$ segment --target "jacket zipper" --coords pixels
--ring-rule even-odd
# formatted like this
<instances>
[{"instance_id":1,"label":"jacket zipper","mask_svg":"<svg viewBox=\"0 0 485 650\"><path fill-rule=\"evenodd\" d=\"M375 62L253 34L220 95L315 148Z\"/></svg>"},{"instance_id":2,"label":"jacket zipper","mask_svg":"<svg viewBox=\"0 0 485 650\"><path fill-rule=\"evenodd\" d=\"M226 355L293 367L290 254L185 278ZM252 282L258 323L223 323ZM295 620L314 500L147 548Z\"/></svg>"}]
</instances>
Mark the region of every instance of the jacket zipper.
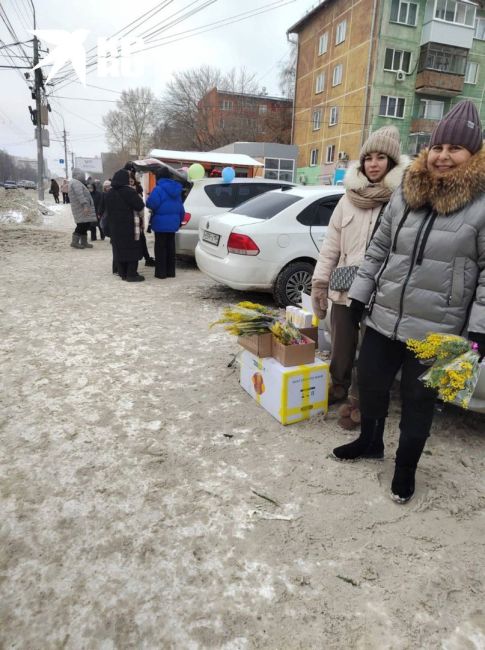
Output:
<instances>
[{"instance_id":1,"label":"jacket zipper","mask_svg":"<svg viewBox=\"0 0 485 650\"><path fill-rule=\"evenodd\" d=\"M399 312L392 336L393 341L397 338L397 333L398 327L402 318L403 312L403 307L405 291L414 267L416 255L418 248L421 235L430 217L429 213L426 218L422 222L418 231L415 242L411 259L410 267L403 285L400 300Z\"/></svg>"}]
</instances>

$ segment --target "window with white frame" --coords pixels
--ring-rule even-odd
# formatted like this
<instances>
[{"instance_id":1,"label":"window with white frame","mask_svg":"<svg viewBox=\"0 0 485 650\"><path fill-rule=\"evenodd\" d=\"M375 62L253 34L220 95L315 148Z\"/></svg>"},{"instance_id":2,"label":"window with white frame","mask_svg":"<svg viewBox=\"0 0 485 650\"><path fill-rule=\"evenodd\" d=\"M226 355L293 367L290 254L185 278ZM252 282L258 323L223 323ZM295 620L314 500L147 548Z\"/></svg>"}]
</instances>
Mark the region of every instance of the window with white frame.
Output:
<instances>
[{"instance_id":1,"label":"window with white frame","mask_svg":"<svg viewBox=\"0 0 485 650\"><path fill-rule=\"evenodd\" d=\"M340 44L341 43L345 40L346 36L347 20L344 20L337 24L336 31L336 36L335 41L336 45Z\"/></svg>"},{"instance_id":2,"label":"window with white frame","mask_svg":"<svg viewBox=\"0 0 485 650\"><path fill-rule=\"evenodd\" d=\"M478 70L479 68L478 63L469 61L466 66L464 82L470 84L477 84Z\"/></svg>"},{"instance_id":3,"label":"window with white frame","mask_svg":"<svg viewBox=\"0 0 485 650\"><path fill-rule=\"evenodd\" d=\"M267 113L268 111L268 106L265 104L260 104L258 108L258 111L260 115L263 115Z\"/></svg>"},{"instance_id":4,"label":"window with white frame","mask_svg":"<svg viewBox=\"0 0 485 650\"><path fill-rule=\"evenodd\" d=\"M404 116L405 98L392 96L386 96L382 95L380 100L380 104L379 115L382 116L398 118L403 118Z\"/></svg>"},{"instance_id":5,"label":"window with white frame","mask_svg":"<svg viewBox=\"0 0 485 650\"><path fill-rule=\"evenodd\" d=\"M224 110L232 110L233 108L233 104L232 100L223 99L221 103L221 109Z\"/></svg>"},{"instance_id":6,"label":"window with white frame","mask_svg":"<svg viewBox=\"0 0 485 650\"><path fill-rule=\"evenodd\" d=\"M311 149L310 154L310 166L316 166L318 163L318 157L319 151L316 147L315 149Z\"/></svg>"},{"instance_id":7,"label":"window with white frame","mask_svg":"<svg viewBox=\"0 0 485 650\"><path fill-rule=\"evenodd\" d=\"M410 2L402 0L392 0L391 6L390 21L393 22L403 24L410 26L416 26L418 10L418 4L414 2Z\"/></svg>"},{"instance_id":8,"label":"window with white frame","mask_svg":"<svg viewBox=\"0 0 485 650\"><path fill-rule=\"evenodd\" d=\"M435 7L435 18L444 21L463 25L474 26L476 14L476 6L469 3L461 2L457 0L437 0Z\"/></svg>"},{"instance_id":9,"label":"window with white frame","mask_svg":"<svg viewBox=\"0 0 485 650\"><path fill-rule=\"evenodd\" d=\"M330 107L329 126L337 125L336 124L338 123L339 111L338 106Z\"/></svg>"},{"instance_id":10,"label":"window with white frame","mask_svg":"<svg viewBox=\"0 0 485 650\"><path fill-rule=\"evenodd\" d=\"M343 64L337 64L333 70L332 82L332 86L334 86L338 85L342 83L343 71Z\"/></svg>"},{"instance_id":11,"label":"window with white frame","mask_svg":"<svg viewBox=\"0 0 485 650\"><path fill-rule=\"evenodd\" d=\"M326 147L326 157L325 161L326 163L330 163L334 162L335 156L335 145L330 145Z\"/></svg>"},{"instance_id":12,"label":"window with white frame","mask_svg":"<svg viewBox=\"0 0 485 650\"><path fill-rule=\"evenodd\" d=\"M264 162L265 168L264 177L269 179L289 181L292 182L294 178L294 166L295 162L293 159L273 158L265 158Z\"/></svg>"},{"instance_id":13,"label":"window with white frame","mask_svg":"<svg viewBox=\"0 0 485 650\"><path fill-rule=\"evenodd\" d=\"M322 55L327 52L328 46L328 32L323 33L319 38L318 53L319 56Z\"/></svg>"},{"instance_id":14,"label":"window with white frame","mask_svg":"<svg viewBox=\"0 0 485 650\"><path fill-rule=\"evenodd\" d=\"M403 70L408 74L410 69L411 56L411 52L407 51L397 50L390 48L386 48L384 66L384 70L393 71Z\"/></svg>"},{"instance_id":15,"label":"window with white frame","mask_svg":"<svg viewBox=\"0 0 485 650\"><path fill-rule=\"evenodd\" d=\"M444 102L435 100L421 99L420 102L418 116L420 119L424 119L439 120L443 117L444 109Z\"/></svg>"},{"instance_id":16,"label":"window with white frame","mask_svg":"<svg viewBox=\"0 0 485 650\"><path fill-rule=\"evenodd\" d=\"M481 40L485 40L485 17L477 17L476 21L474 38L477 39Z\"/></svg>"},{"instance_id":17,"label":"window with white frame","mask_svg":"<svg viewBox=\"0 0 485 650\"><path fill-rule=\"evenodd\" d=\"M313 130L319 130L321 126L321 121L322 113L321 109L317 109L319 110L314 110L313 113L312 118Z\"/></svg>"},{"instance_id":18,"label":"window with white frame","mask_svg":"<svg viewBox=\"0 0 485 650\"><path fill-rule=\"evenodd\" d=\"M325 83L325 74L326 73L322 72L317 75L315 82L315 93L318 94L322 92L323 92Z\"/></svg>"}]
</instances>

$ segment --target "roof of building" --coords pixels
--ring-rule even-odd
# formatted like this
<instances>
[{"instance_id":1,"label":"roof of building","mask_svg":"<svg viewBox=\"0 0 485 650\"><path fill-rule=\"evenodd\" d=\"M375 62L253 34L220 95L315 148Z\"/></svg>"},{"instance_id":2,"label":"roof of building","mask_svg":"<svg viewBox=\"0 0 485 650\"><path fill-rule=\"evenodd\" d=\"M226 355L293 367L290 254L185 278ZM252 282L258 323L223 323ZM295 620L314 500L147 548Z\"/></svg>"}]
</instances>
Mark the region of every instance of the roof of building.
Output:
<instances>
[{"instance_id":1,"label":"roof of building","mask_svg":"<svg viewBox=\"0 0 485 650\"><path fill-rule=\"evenodd\" d=\"M150 157L157 158L166 161L202 162L206 163L233 166L262 167L264 165L248 155L242 154L210 152L185 151L152 149L149 154Z\"/></svg>"},{"instance_id":2,"label":"roof of building","mask_svg":"<svg viewBox=\"0 0 485 650\"><path fill-rule=\"evenodd\" d=\"M236 96L241 97L245 97L260 100L266 100L283 102L292 103L293 99L289 98L272 96L259 94L247 93L226 90L215 87L215 90L220 94Z\"/></svg>"},{"instance_id":3,"label":"roof of building","mask_svg":"<svg viewBox=\"0 0 485 650\"><path fill-rule=\"evenodd\" d=\"M331 2L331 0L321 0L317 6L310 10L296 23L287 30L286 34L294 33L298 33L304 27L306 23L310 20L322 9L324 5Z\"/></svg>"}]
</instances>

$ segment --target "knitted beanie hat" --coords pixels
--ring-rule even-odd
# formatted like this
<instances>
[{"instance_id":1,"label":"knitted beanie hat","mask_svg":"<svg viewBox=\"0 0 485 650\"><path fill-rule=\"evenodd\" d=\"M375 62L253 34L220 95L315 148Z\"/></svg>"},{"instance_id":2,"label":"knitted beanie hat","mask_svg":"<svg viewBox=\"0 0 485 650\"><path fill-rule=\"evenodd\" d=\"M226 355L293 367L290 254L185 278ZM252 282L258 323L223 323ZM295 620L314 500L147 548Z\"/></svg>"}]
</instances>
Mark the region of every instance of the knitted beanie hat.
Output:
<instances>
[{"instance_id":1,"label":"knitted beanie hat","mask_svg":"<svg viewBox=\"0 0 485 650\"><path fill-rule=\"evenodd\" d=\"M385 126L372 133L365 142L360 152L360 161L361 167L363 167L365 155L374 152L384 153L397 164L399 164L400 158L400 134L398 129L393 126Z\"/></svg>"},{"instance_id":2,"label":"knitted beanie hat","mask_svg":"<svg viewBox=\"0 0 485 650\"><path fill-rule=\"evenodd\" d=\"M441 121L436 126L432 134L429 146L444 144L453 144L463 146L473 154L477 152L481 149L483 141L482 128L478 112L474 104L469 100L463 100L455 105Z\"/></svg>"}]
</instances>

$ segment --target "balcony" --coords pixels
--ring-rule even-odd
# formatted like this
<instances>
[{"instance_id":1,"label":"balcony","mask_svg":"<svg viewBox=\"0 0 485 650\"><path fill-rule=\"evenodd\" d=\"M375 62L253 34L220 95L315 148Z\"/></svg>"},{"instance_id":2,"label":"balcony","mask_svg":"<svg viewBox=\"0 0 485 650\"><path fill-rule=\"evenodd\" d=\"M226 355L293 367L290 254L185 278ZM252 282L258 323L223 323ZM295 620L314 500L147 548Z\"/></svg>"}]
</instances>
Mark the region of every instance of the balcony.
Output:
<instances>
[{"instance_id":1,"label":"balcony","mask_svg":"<svg viewBox=\"0 0 485 650\"><path fill-rule=\"evenodd\" d=\"M472 26L450 23L440 20L430 20L423 25L421 36L421 46L431 42L437 43L441 43L461 48L471 49L473 43L474 31L474 27Z\"/></svg>"},{"instance_id":2,"label":"balcony","mask_svg":"<svg viewBox=\"0 0 485 650\"><path fill-rule=\"evenodd\" d=\"M434 128L439 120L428 119L422 118L416 118L411 121L410 128L410 134L417 134L422 135L431 134Z\"/></svg>"},{"instance_id":3,"label":"balcony","mask_svg":"<svg viewBox=\"0 0 485 650\"><path fill-rule=\"evenodd\" d=\"M425 69L417 73L415 87L416 93L434 96L447 97L455 96L462 93L464 85L464 75L454 74L428 69Z\"/></svg>"}]
</instances>

